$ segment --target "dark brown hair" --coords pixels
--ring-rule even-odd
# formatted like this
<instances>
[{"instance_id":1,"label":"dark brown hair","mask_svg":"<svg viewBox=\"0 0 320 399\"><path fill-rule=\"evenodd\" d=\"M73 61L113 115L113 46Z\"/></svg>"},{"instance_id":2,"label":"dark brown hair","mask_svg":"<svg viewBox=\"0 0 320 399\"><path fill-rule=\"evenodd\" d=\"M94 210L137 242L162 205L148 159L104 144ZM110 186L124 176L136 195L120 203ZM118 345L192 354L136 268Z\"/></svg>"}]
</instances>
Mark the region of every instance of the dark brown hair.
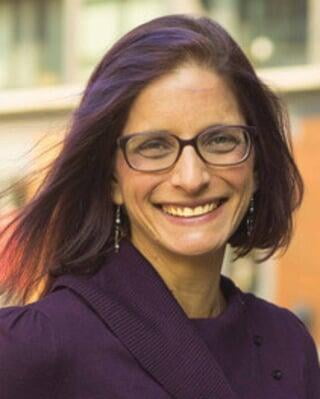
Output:
<instances>
[{"instance_id":1,"label":"dark brown hair","mask_svg":"<svg viewBox=\"0 0 320 399\"><path fill-rule=\"evenodd\" d=\"M301 202L303 187L302 181L292 157L285 114L277 98L259 79L241 49L220 25L207 18L196 18L179 15L172 15L153 20L134 29L117 42L106 54L93 73L84 92L81 103L74 113L70 129L60 153L52 165L38 193L21 211L8 228L11 235L2 257L10 267L3 271L3 286L10 298L16 297L24 302L28 299L36 282L41 278L50 276L41 293L48 291L53 278L64 273L90 273L99 268L112 244L113 217L114 209L111 196L111 186L117 137L121 134L132 103L146 85L184 63L195 62L218 73L230 83L248 125L255 126L257 132L253 139L255 152L258 189L255 195L255 210L253 231L249 238L246 233L245 218L229 242L237 248L238 255L243 256L254 248L267 249L266 257L288 244L292 231L292 212Z\"/></svg>"}]
</instances>

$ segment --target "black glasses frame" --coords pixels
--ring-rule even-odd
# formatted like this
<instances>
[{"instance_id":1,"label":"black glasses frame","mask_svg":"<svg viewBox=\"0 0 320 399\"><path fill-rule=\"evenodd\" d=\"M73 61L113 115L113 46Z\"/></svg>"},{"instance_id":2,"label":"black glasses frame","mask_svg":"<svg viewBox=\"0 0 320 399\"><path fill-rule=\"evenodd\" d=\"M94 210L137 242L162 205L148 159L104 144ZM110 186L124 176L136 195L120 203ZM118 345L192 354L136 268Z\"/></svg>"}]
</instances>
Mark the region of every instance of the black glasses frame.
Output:
<instances>
[{"instance_id":1,"label":"black glasses frame","mask_svg":"<svg viewBox=\"0 0 320 399\"><path fill-rule=\"evenodd\" d=\"M129 140L133 137L140 135L145 135L145 133L135 133L128 135L119 137L117 140L117 144L122 152L126 162L130 168L138 171L147 172L154 172L163 171L172 168L176 163L179 159L184 148L189 145L193 147L197 154L204 163L214 166L218 167L222 167L235 166L240 164L247 160L251 152L252 146L252 137L256 130L254 126L240 125L220 125L210 129L210 131L218 131L222 128L226 128L231 129L235 128L240 128L244 130L248 143L248 148L246 153L243 158L239 161L235 163L221 164L217 164L209 162L204 158L200 151L198 147L198 143L199 137L208 132L209 129L204 130L206 131L201 132L191 139L182 139L173 134L165 133L170 136L175 138L179 144L179 149L176 158L172 164L168 167L152 170L142 170L135 167L131 165L127 155L126 147Z\"/></svg>"}]
</instances>

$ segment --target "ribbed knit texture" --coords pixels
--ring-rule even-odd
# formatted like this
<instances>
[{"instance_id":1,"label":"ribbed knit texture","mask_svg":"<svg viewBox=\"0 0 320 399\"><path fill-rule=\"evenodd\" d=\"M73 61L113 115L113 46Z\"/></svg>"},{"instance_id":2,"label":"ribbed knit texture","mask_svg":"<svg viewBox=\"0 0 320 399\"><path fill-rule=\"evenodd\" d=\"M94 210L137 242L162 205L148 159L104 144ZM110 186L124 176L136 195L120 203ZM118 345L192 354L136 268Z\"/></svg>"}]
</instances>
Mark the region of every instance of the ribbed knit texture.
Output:
<instances>
[{"instance_id":1,"label":"ribbed knit texture","mask_svg":"<svg viewBox=\"0 0 320 399\"><path fill-rule=\"evenodd\" d=\"M60 279L59 284L68 286L86 299L114 333L141 364L175 398L191 399L198 398L237 399L225 377L221 368L216 362L205 343L198 335L192 324L155 271L132 245L126 241L122 243L121 256L112 258L112 266L108 272L108 279L101 288L82 280L67 276ZM131 259L124 271L123 259ZM126 279L119 278L124 272Z\"/></svg>"},{"instance_id":2,"label":"ribbed knit texture","mask_svg":"<svg viewBox=\"0 0 320 399\"><path fill-rule=\"evenodd\" d=\"M0 399L9 399L193 399L320 399L320 371L314 344L304 326L289 312L238 290L230 280L222 278L221 287L227 301L227 308L216 319L189 320L156 271L128 241L121 241L121 253L110 255L101 269L93 276L65 276L58 278L52 292L39 302L23 307L14 307L0 310Z\"/></svg>"}]
</instances>

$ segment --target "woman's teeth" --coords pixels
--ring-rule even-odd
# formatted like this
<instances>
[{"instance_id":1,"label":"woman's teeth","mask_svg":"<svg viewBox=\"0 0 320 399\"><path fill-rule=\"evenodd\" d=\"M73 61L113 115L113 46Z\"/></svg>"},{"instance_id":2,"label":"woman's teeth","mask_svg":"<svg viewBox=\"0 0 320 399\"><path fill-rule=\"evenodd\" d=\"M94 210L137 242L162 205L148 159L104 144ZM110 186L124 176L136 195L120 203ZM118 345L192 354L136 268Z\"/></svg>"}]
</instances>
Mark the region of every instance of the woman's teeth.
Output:
<instances>
[{"instance_id":1,"label":"woman's teeth","mask_svg":"<svg viewBox=\"0 0 320 399\"><path fill-rule=\"evenodd\" d=\"M217 208L219 204L217 203L212 203L201 206L198 206L193 208L189 207L164 206L161 207L164 212L174 216L185 217L191 217L203 215L212 211Z\"/></svg>"}]
</instances>

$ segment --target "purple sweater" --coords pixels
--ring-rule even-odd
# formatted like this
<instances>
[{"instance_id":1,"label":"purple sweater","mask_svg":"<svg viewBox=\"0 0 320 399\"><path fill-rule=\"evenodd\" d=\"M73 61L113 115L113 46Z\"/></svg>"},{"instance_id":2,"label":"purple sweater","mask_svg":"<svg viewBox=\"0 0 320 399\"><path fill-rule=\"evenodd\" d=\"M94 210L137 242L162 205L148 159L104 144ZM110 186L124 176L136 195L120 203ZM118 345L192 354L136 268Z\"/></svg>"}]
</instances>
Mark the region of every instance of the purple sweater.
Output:
<instances>
[{"instance_id":1,"label":"purple sweater","mask_svg":"<svg viewBox=\"0 0 320 399\"><path fill-rule=\"evenodd\" d=\"M288 311L261 300L250 294L244 294L229 280L223 277L220 282L228 304L225 311L215 319L188 319L183 311L154 269L129 242L123 240L120 253L109 256L104 266L94 275L85 277L65 276L58 278L52 291L41 301L27 306L5 308L0 311L0 399L164 399L320 399L320 371L314 343L305 328L297 318Z\"/></svg>"}]
</instances>

